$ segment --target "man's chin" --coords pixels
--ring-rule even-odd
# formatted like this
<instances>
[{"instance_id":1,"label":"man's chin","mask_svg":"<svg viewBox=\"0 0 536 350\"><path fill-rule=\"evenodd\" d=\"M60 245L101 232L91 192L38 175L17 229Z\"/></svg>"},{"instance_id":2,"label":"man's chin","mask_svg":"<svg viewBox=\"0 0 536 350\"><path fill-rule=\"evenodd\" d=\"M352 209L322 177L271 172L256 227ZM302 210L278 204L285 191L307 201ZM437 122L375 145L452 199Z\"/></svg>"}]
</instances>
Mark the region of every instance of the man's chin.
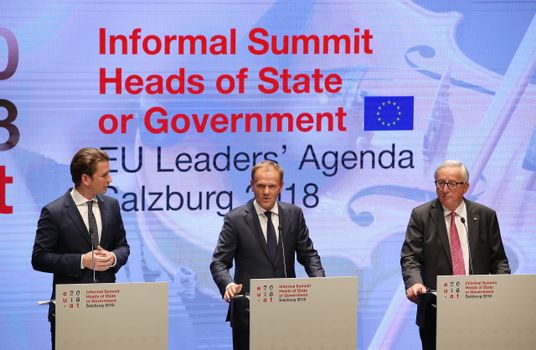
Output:
<instances>
[{"instance_id":1,"label":"man's chin","mask_svg":"<svg viewBox=\"0 0 536 350\"><path fill-rule=\"evenodd\" d=\"M441 202L443 207L449 209L449 210L453 210L457 207L458 206L453 204L455 203L451 200L442 200ZM452 209L453 207L454 209Z\"/></svg>"},{"instance_id":2,"label":"man's chin","mask_svg":"<svg viewBox=\"0 0 536 350\"><path fill-rule=\"evenodd\" d=\"M273 206L270 201L263 201L260 203L262 208L266 210L270 210Z\"/></svg>"}]
</instances>

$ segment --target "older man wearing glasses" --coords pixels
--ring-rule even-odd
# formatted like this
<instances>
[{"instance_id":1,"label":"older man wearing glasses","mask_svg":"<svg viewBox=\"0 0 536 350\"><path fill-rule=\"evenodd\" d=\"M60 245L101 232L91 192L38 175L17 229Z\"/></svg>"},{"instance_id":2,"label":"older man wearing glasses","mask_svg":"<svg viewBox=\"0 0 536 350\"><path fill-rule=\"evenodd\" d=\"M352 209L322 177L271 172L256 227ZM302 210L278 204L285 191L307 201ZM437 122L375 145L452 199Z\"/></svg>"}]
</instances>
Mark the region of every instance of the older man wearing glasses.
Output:
<instances>
[{"instance_id":1,"label":"older man wearing glasses","mask_svg":"<svg viewBox=\"0 0 536 350\"><path fill-rule=\"evenodd\" d=\"M407 298L418 305L416 322L419 328L423 349L435 349L436 339L436 311L432 296L428 292L436 290L437 275L500 274L510 274L510 269L502 241L496 212L488 207L465 199L464 195L469 187L469 174L464 164L458 161L448 160L438 166L434 175L437 198L413 209L407 227L405 239L401 251L401 265Z\"/></svg>"}]
</instances>

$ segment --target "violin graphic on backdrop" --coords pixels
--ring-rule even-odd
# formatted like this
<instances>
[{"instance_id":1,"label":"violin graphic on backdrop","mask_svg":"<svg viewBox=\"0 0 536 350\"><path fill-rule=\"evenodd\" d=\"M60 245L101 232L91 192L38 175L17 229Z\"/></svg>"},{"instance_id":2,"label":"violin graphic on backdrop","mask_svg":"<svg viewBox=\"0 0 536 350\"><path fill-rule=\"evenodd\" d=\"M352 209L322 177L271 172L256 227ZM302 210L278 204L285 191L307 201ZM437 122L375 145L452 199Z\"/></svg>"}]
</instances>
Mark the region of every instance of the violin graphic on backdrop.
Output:
<instances>
[{"instance_id":1,"label":"violin graphic on backdrop","mask_svg":"<svg viewBox=\"0 0 536 350\"><path fill-rule=\"evenodd\" d=\"M493 199L496 192L504 186L497 182L503 177L498 174L484 177L484 169L488 166L498 169L519 163L524 152L519 150L526 141L524 134L510 138L516 141L494 152L494 145L501 142L501 133L518 132L508 121L521 119L528 110L528 98L534 87L520 83L505 82L503 77L480 66L466 57L453 40L454 27L461 19L460 15L432 13L412 3L393 1L378 3L337 4L333 3L311 4L297 13L286 11L284 17L297 27L271 27L269 23L280 23L283 3L276 3L253 25L267 28L275 33L293 32L323 34L331 32L343 33L358 26L369 28L374 36L373 55L334 55L313 57L281 56L258 59L250 65L251 71L269 64L279 68L306 71L319 67L325 72L339 72L345 83L340 94L278 98L277 109L292 112L303 110L303 104L326 109L330 106L346 105L350 114L349 131L343 135L302 135L295 133L273 133L262 138L243 138L218 136L214 141L197 144L193 138L184 137L162 140L167 146L161 157L169 164L174 163L173 155L180 151L220 150L226 144L280 150L289 179L304 178L318 184L321 201L318 207L307 211L308 224L318 232L315 239L326 255L343 255L359 266L368 266L370 254L376 245L394 232L401 232L405 226L410 209L417 203L433 196L431 170L440 159L463 155L472 171L473 184L471 198ZM368 168L341 171L336 176L326 177L318 169L296 170L306 144L354 151L384 149L394 142L413 152L414 169L381 170ZM415 95L414 131L406 133L364 132L362 128L363 98L369 95ZM199 213L161 211L150 214L139 212L140 221L146 221L152 216L170 231L170 236L208 251L214 247L214 233L220 228L220 219L211 212L204 215L203 224L190 225L199 221ZM199 177L189 173L178 174L147 171L138 174L141 183L147 184L156 174L162 183L176 183L175 189L202 188L203 183L211 183L211 187L231 188L243 194L241 184L247 183L247 174L212 173ZM152 251L169 273L174 274L180 266L177 256L167 255L148 224L143 234L152 245ZM203 106L217 106L223 110L247 110L253 105L258 105L259 96L252 94L231 101L206 99ZM345 13L328 27L321 24L326 13ZM158 144L147 139L146 135L138 135L136 146ZM515 67L534 65L529 56L524 56L526 63L512 61ZM157 149L145 147L151 159L156 159ZM261 104L260 110L273 110L274 104ZM187 102L183 110L198 108L199 103L191 105ZM496 99L501 99L503 107L490 109L492 104L497 105ZM515 110L510 107L514 99L518 102ZM248 32L238 25L238 32ZM194 271L205 276L207 271ZM524 39L525 47L531 39ZM524 69L526 77L531 70ZM336 242L346 242L342 247Z\"/></svg>"}]
</instances>

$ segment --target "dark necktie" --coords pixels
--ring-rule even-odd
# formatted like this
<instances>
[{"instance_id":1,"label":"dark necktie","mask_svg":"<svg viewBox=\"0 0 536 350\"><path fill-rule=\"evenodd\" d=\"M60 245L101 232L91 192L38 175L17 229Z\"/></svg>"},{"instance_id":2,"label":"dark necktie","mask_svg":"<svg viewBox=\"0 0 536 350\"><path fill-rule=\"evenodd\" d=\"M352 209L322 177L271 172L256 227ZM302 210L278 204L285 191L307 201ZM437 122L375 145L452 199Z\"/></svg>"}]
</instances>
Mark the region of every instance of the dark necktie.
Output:
<instances>
[{"instance_id":1,"label":"dark necktie","mask_svg":"<svg viewBox=\"0 0 536 350\"><path fill-rule=\"evenodd\" d=\"M275 232L275 229L272 220L271 213L272 212L268 211L264 213L267 217L267 242L268 250L273 261L275 259L277 251L277 240Z\"/></svg>"},{"instance_id":2,"label":"dark necktie","mask_svg":"<svg viewBox=\"0 0 536 350\"><path fill-rule=\"evenodd\" d=\"M99 244L98 234L98 230L95 217L92 210L93 201L89 201L87 202L88 208L88 213L89 233L93 248L96 249L96 248Z\"/></svg>"},{"instance_id":3,"label":"dark necktie","mask_svg":"<svg viewBox=\"0 0 536 350\"><path fill-rule=\"evenodd\" d=\"M453 275L465 275L465 267L464 260L462 252L461 244L457 228L455 222L455 212L451 212L450 239L451 254L452 260L453 271Z\"/></svg>"}]
</instances>

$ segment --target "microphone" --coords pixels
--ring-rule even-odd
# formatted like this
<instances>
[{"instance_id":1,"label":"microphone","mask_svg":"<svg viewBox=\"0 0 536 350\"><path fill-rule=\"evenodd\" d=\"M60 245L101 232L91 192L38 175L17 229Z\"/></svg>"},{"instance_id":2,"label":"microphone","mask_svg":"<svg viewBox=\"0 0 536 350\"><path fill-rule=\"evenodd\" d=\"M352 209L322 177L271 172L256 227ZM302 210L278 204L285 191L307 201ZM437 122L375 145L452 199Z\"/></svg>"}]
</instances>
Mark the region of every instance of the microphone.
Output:
<instances>
[{"instance_id":1,"label":"microphone","mask_svg":"<svg viewBox=\"0 0 536 350\"><path fill-rule=\"evenodd\" d=\"M466 224L466 221L464 217L461 217L460 220L464 226L465 227L467 243L468 247L469 265L469 274L471 274L474 272L472 262L471 245L470 247L469 233L468 228Z\"/></svg>"},{"instance_id":2,"label":"microphone","mask_svg":"<svg viewBox=\"0 0 536 350\"><path fill-rule=\"evenodd\" d=\"M285 278L288 278L287 272L286 261L285 250L284 245L284 241L282 231L282 225L279 225L278 227L279 237L281 242L282 250L282 254L284 270Z\"/></svg>"}]
</instances>

